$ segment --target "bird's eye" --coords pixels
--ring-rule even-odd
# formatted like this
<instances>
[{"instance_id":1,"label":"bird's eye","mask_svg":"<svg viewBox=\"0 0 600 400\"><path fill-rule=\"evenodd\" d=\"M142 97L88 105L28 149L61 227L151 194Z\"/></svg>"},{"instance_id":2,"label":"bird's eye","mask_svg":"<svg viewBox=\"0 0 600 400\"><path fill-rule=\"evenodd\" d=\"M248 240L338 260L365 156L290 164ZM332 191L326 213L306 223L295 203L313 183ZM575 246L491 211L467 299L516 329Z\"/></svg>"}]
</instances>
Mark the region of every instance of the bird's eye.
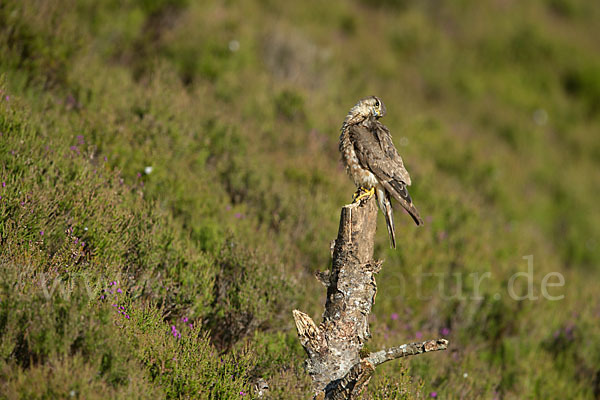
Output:
<instances>
[{"instance_id":1,"label":"bird's eye","mask_svg":"<svg viewBox=\"0 0 600 400\"><path fill-rule=\"evenodd\" d=\"M380 102L377 100L376 99L375 106L375 107L379 107L380 106Z\"/></svg>"}]
</instances>

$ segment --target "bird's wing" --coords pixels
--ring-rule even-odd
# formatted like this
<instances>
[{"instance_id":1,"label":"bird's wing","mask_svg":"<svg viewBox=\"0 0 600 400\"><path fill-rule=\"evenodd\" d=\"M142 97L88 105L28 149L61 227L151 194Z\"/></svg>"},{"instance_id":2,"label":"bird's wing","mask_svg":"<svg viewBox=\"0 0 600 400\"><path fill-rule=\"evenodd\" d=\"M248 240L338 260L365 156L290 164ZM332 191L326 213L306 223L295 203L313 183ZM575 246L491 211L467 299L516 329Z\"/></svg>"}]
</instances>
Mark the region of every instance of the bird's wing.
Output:
<instances>
[{"instance_id":1,"label":"bird's wing","mask_svg":"<svg viewBox=\"0 0 600 400\"><path fill-rule=\"evenodd\" d=\"M374 121L373 128L382 149L387 156L393 163L395 167L394 173L398 176L400 176L402 181L409 187L411 184L411 179L408 172L405 168L402 159L394 145L392 139L389 129L378 121Z\"/></svg>"},{"instance_id":2,"label":"bird's wing","mask_svg":"<svg viewBox=\"0 0 600 400\"><path fill-rule=\"evenodd\" d=\"M409 213L417 225L421 225L423 223L418 211L414 205L406 187L410 182L410 178L392 142L388 131L379 129L374 125L373 131L361 125L352 125L349 129L350 138L354 146L356 154L362 166L372 172L386 189Z\"/></svg>"}]
</instances>

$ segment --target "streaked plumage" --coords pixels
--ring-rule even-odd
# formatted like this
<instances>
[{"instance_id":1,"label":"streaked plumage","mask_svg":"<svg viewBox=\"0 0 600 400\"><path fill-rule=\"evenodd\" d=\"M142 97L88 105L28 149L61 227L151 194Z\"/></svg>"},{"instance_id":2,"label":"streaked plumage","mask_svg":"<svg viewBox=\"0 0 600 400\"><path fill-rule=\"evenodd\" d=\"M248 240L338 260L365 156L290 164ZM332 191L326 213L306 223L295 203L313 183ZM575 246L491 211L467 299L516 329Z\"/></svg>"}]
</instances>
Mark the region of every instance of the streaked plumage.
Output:
<instances>
[{"instance_id":1,"label":"streaked plumage","mask_svg":"<svg viewBox=\"0 0 600 400\"><path fill-rule=\"evenodd\" d=\"M360 100L349 112L342 125L339 146L343 162L349 175L357 187L366 189L375 188L379 206L385 217L392 248L396 247L391 198L392 196L409 213L417 225L424 224L417 209L413 204L407 188L411 183L410 176L404 167L402 159L393 144L390 131L378 120L386 114L386 109L383 103L375 95Z\"/></svg>"}]
</instances>

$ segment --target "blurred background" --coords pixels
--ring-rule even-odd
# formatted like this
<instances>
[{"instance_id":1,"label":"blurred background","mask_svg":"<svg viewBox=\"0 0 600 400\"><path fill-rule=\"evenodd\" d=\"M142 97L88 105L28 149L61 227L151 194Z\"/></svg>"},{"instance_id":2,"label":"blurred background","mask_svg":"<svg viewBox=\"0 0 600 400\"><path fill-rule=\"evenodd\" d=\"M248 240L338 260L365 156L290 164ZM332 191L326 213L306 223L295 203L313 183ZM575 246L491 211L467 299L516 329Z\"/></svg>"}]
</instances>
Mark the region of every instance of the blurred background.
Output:
<instances>
[{"instance_id":1,"label":"blurred background","mask_svg":"<svg viewBox=\"0 0 600 400\"><path fill-rule=\"evenodd\" d=\"M372 316L370 350L439 337L450 339L449 350L386 364L376 371L367 395L371 399L396 398L600 398L600 299L598 295L600 220L597 204L600 184L600 2L579 0L414 1L410 0L299 1L81 0L7 0L0 2L0 243L0 390L6 398L254 398L254 382L264 377L271 398L309 398L311 382L301 366L305 356L297 338L290 310L298 307L320 322L326 291L313 274L330 267L329 243L337 234L340 206L350 202L355 188L342 169L337 148L341 121L359 98L375 94L385 102L388 114L384 119L414 181L410 192L426 223L418 229L404 212L396 211L397 250L391 250L380 215L375 257L386 260L378 277L379 290Z\"/></svg>"}]
</instances>

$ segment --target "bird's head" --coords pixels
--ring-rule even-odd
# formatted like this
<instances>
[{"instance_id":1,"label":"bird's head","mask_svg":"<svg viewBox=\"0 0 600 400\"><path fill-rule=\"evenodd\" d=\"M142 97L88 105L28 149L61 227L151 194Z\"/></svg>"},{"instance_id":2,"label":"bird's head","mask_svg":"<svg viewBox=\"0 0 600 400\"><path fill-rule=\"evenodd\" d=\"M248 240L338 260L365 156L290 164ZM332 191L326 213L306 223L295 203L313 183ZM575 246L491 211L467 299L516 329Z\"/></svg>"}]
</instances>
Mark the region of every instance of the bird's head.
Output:
<instances>
[{"instance_id":1,"label":"bird's head","mask_svg":"<svg viewBox=\"0 0 600 400\"><path fill-rule=\"evenodd\" d=\"M378 119L386 115L386 109L384 104L378 97L374 96L369 96L358 101L355 105L350 111L347 118L348 122L356 123L366 119L374 118Z\"/></svg>"}]
</instances>

